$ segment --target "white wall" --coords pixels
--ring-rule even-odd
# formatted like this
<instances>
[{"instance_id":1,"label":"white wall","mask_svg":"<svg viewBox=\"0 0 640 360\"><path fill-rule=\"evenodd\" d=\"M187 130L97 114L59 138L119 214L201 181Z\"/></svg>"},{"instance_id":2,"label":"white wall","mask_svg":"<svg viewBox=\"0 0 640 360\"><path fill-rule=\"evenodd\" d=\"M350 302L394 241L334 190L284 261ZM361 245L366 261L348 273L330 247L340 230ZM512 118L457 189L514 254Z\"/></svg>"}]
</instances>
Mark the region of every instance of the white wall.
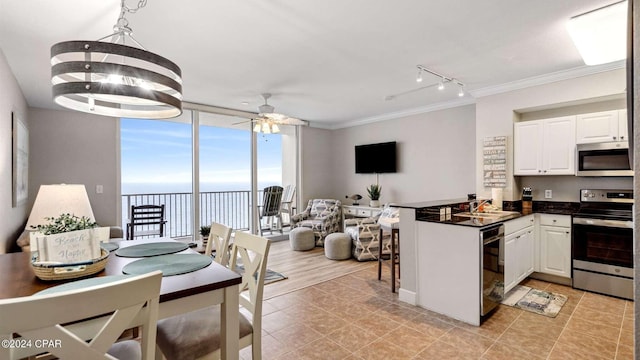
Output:
<instances>
[{"instance_id":1,"label":"white wall","mask_svg":"<svg viewBox=\"0 0 640 360\"><path fill-rule=\"evenodd\" d=\"M50 110L30 108L31 122L30 142L31 146L30 191L30 209L40 185L65 183L70 184L85 184L96 220L101 225L111 225L118 224L118 198L120 178L119 167L119 120L115 118L93 115L74 111ZM103 185L103 194L96 194L96 185Z\"/></svg>"},{"instance_id":2,"label":"white wall","mask_svg":"<svg viewBox=\"0 0 640 360\"><path fill-rule=\"evenodd\" d=\"M0 254L16 249L15 241L24 228L30 208L28 202L17 207L12 207L12 112L16 113L26 126L31 129L28 107L26 101L1 49L0 50L0 165ZM33 159L32 153L29 159Z\"/></svg>"},{"instance_id":3,"label":"white wall","mask_svg":"<svg viewBox=\"0 0 640 360\"><path fill-rule=\"evenodd\" d=\"M334 143L332 131L330 130L307 127L300 127L302 167L301 172L301 182L299 192L299 200L301 205L298 209L299 212L304 210L309 199L318 198L331 198L334 196L332 190L332 184L334 176L332 168L333 158L332 148Z\"/></svg>"},{"instance_id":4,"label":"white wall","mask_svg":"<svg viewBox=\"0 0 640 360\"><path fill-rule=\"evenodd\" d=\"M358 126L335 130L332 134L333 145L331 154L333 183L331 191L332 196L349 204L352 200L346 200L344 196L357 193L363 196L362 204L368 204L368 199L366 191L367 186L376 182L376 174L355 174L355 145L392 141L397 141L397 156L398 164L397 173L379 174L379 182L382 187L380 202L408 203L412 202L464 197L475 190L475 160L474 156L475 138L475 105L459 107Z\"/></svg>"},{"instance_id":5,"label":"white wall","mask_svg":"<svg viewBox=\"0 0 640 360\"><path fill-rule=\"evenodd\" d=\"M535 177L513 178L513 124L515 120L534 118L526 113L536 113L553 112L553 108L573 109L577 111L582 107L586 110L591 109L590 105L583 105L589 102L600 102L607 98L625 93L625 70L621 69L552 83L479 98L476 102L476 145L475 149L476 159L476 192L481 196L490 197L490 189L483 186L482 179L482 139L486 137L504 135L508 136L508 154L507 187L504 192L504 200L521 200L521 186L533 186L536 191L533 200L545 200L539 196L539 190L552 189L555 197L551 201L578 201L580 187L615 188L632 188L632 178L604 178L586 179L573 176L554 176L541 179Z\"/></svg>"}]
</instances>

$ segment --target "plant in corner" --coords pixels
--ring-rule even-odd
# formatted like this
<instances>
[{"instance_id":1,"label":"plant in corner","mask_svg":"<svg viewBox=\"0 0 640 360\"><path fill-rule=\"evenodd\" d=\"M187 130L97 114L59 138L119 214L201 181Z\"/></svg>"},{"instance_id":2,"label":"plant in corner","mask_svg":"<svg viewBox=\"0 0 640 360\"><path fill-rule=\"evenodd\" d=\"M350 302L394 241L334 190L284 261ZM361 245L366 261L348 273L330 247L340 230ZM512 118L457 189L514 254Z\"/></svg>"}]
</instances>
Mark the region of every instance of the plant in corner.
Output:
<instances>
[{"instance_id":1,"label":"plant in corner","mask_svg":"<svg viewBox=\"0 0 640 360\"><path fill-rule=\"evenodd\" d=\"M381 186L377 184L372 184L367 188L367 192L370 199L371 199L370 204L371 207L379 207L379 200L381 192Z\"/></svg>"}]
</instances>

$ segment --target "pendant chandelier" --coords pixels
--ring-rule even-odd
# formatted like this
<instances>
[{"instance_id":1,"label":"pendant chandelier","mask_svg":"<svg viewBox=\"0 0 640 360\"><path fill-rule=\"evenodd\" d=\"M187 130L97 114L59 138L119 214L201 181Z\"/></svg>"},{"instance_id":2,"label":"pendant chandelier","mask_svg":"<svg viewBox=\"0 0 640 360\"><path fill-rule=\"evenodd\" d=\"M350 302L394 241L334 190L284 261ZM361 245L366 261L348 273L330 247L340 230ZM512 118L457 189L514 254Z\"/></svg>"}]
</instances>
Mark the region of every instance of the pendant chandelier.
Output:
<instances>
[{"instance_id":1,"label":"pendant chandelier","mask_svg":"<svg viewBox=\"0 0 640 360\"><path fill-rule=\"evenodd\" d=\"M159 119L176 117L182 113L182 81L180 68L173 62L161 56L148 51L132 37L132 31L125 17L126 13L134 13L146 5L147 0L140 0L135 8L128 8L122 0L120 13L112 34L94 41L68 41L55 44L51 49L51 75L53 98L56 103L68 109L106 116L148 119ZM127 40L137 47L124 45Z\"/></svg>"}]
</instances>

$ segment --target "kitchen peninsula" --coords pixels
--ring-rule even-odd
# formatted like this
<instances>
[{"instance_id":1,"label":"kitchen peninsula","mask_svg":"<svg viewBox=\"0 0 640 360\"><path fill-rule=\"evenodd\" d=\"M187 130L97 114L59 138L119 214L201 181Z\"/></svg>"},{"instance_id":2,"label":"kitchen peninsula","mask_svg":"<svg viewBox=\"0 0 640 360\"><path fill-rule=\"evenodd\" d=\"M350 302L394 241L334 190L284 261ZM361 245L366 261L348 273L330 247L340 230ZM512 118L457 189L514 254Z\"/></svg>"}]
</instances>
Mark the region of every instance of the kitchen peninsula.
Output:
<instances>
[{"instance_id":1,"label":"kitchen peninsula","mask_svg":"<svg viewBox=\"0 0 640 360\"><path fill-rule=\"evenodd\" d=\"M498 212L482 215L469 213L469 199L453 199L440 201L405 204L400 205L400 230L402 279L399 294L401 300L479 327L482 315L490 309L487 302L500 302L504 288L503 279L502 262L499 258L504 230L503 223L508 220L516 222L533 222L533 216L523 216L516 212ZM486 244L489 238L492 245L483 246L483 239ZM487 271L491 267L495 271Z\"/></svg>"}]
</instances>

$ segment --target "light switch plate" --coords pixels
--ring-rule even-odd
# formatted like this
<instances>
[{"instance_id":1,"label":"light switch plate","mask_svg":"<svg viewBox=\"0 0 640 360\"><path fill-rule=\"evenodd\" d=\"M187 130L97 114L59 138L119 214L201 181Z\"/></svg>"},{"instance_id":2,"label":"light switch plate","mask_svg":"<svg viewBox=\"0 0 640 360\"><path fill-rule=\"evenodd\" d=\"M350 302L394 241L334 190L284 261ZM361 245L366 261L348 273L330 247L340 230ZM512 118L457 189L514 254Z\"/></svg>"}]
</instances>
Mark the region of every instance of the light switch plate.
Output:
<instances>
[{"instance_id":1,"label":"light switch plate","mask_svg":"<svg viewBox=\"0 0 640 360\"><path fill-rule=\"evenodd\" d=\"M551 199L552 197L552 190L545 190L545 199Z\"/></svg>"},{"instance_id":2,"label":"light switch plate","mask_svg":"<svg viewBox=\"0 0 640 360\"><path fill-rule=\"evenodd\" d=\"M98 194L102 194L103 192L103 185L96 185L96 193Z\"/></svg>"}]
</instances>

